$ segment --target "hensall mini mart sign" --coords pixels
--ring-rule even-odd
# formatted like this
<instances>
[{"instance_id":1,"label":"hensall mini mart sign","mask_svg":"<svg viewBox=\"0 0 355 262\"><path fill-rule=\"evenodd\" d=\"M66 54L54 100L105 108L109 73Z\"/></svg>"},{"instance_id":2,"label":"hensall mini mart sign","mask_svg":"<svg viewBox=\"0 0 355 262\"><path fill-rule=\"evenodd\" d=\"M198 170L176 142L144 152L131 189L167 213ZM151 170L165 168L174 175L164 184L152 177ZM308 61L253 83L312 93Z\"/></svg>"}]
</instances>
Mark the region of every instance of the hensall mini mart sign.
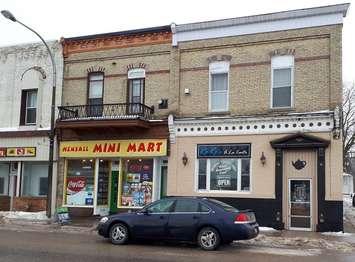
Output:
<instances>
[{"instance_id":1,"label":"hensall mini mart sign","mask_svg":"<svg viewBox=\"0 0 355 262\"><path fill-rule=\"evenodd\" d=\"M76 141L60 142L60 157L137 157L160 156L167 156L167 139L142 139L140 140L111 140L89 141Z\"/></svg>"},{"instance_id":2,"label":"hensall mini mart sign","mask_svg":"<svg viewBox=\"0 0 355 262\"><path fill-rule=\"evenodd\" d=\"M36 155L36 147L0 147L0 157L35 157Z\"/></svg>"}]
</instances>

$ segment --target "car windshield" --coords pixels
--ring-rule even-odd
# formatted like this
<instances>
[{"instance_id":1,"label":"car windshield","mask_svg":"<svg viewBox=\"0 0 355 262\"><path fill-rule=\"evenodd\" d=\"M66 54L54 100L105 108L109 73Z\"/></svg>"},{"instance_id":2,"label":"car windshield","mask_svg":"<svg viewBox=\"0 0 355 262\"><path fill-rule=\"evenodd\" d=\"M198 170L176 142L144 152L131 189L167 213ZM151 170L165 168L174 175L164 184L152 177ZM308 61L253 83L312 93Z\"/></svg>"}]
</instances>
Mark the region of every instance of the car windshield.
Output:
<instances>
[{"instance_id":1,"label":"car windshield","mask_svg":"<svg viewBox=\"0 0 355 262\"><path fill-rule=\"evenodd\" d=\"M209 201L225 210L225 211L232 212L237 212L240 211L236 208L223 202L219 201L215 199L208 199Z\"/></svg>"}]
</instances>

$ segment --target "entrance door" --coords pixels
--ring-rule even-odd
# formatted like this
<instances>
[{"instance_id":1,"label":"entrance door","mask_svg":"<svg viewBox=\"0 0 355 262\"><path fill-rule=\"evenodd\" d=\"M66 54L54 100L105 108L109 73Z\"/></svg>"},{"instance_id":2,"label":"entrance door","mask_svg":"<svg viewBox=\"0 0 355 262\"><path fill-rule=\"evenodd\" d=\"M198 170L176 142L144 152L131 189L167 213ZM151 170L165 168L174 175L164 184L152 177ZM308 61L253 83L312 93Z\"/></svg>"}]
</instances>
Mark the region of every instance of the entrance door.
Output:
<instances>
[{"instance_id":1,"label":"entrance door","mask_svg":"<svg viewBox=\"0 0 355 262\"><path fill-rule=\"evenodd\" d=\"M285 150L283 157L283 220L287 229L296 230L316 230L317 214L317 166L317 155L315 150L303 149L301 150Z\"/></svg>"},{"instance_id":2,"label":"entrance door","mask_svg":"<svg viewBox=\"0 0 355 262\"><path fill-rule=\"evenodd\" d=\"M118 201L118 191L119 171L119 161L112 161L111 172L111 177L110 196L110 213L112 214L117 213L118 209L117 207Z\"/></svg>"},{"instance_id":3,"label":"entrance door","mask_svg":"<svg viewBox=\"0 0 355 262\"><path fill-rule=\"evenodd\" d=\"M312 230L312 200L311 179L289 179L289 205L288 203L289 209L289 228L295 230Z\"/></svg>"}]
</instances>

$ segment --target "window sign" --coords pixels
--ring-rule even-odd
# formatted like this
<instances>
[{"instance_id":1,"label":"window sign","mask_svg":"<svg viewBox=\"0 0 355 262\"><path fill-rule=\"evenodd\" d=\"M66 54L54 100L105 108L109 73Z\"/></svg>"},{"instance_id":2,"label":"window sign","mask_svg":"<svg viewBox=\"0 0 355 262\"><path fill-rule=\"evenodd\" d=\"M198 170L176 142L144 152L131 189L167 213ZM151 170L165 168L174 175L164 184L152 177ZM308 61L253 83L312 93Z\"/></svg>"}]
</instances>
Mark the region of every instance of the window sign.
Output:
<instances>
[{"instance_id":1,"label":"window sign","mask_svg":"<svg viewBox=\"0 0 355 262\"><path fill-rule=\"evenodd\" d=\"M95 165L93 159L81 159L79 160L68 160L68 168L66 180L66 204L73 206L92 206L94 197L94 167Z\"/></svg>"},{"instance_id":2,"label":"window sign","mask_svg":"<svg viewBox=\"0 0 355 262\"><path fill-rule=\"evenodd\" d=\"M236 159L212 159L211 162L211 168L210 177L211 175L210 184L210 189L213 190L237 190L237 179L238 167L238 163Z\"/></svg>"},{"instance_id":3,"label":"window sign","mask_svg":"<svg viewBox=\"0 0 355 262\"><path fill-rule=\"evenodd\" d=\"M142 207L152 201L153 172L153 159L126 159L124 165L122 187L121 206L134 207Z\"/></svg>"},{"instance_id":4,"label":"window sign","mask_svg":"<svg viewBox=\"0 0 355 262\"><path fill-rule=\"evenodd\" d=\"M227 158L247 158L251 156L250 144L202 144L197 146L197 157L200 158L222 158L220 157Z\"/></svg>"}]
</instances>

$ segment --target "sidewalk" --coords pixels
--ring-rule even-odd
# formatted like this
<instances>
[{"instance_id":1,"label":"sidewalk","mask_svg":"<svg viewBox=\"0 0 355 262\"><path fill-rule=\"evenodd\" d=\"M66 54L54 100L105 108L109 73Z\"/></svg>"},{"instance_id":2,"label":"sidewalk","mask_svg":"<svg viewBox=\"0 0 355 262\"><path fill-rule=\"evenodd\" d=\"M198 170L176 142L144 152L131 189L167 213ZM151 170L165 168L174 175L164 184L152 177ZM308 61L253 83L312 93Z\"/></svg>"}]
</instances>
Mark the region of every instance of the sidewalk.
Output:
<instances>
[{"instance_id":1,"label":"sidewalk","mask_svg":"<svg viewBox=\"0 0 355 262\"><path fill-rule=\"evenodd\" d=\"M26 231L49 232L77 233L92 234L96 233L96 227L99 221L100 217L72 218L68 224L62 225L52 220L40 215L40 214L34 217L38 219L30 219L30 216L25 216L22 219L21 216L8 214L3 214L7 212L0 212L0 230Z\"/></svg>"}]
</instances>

